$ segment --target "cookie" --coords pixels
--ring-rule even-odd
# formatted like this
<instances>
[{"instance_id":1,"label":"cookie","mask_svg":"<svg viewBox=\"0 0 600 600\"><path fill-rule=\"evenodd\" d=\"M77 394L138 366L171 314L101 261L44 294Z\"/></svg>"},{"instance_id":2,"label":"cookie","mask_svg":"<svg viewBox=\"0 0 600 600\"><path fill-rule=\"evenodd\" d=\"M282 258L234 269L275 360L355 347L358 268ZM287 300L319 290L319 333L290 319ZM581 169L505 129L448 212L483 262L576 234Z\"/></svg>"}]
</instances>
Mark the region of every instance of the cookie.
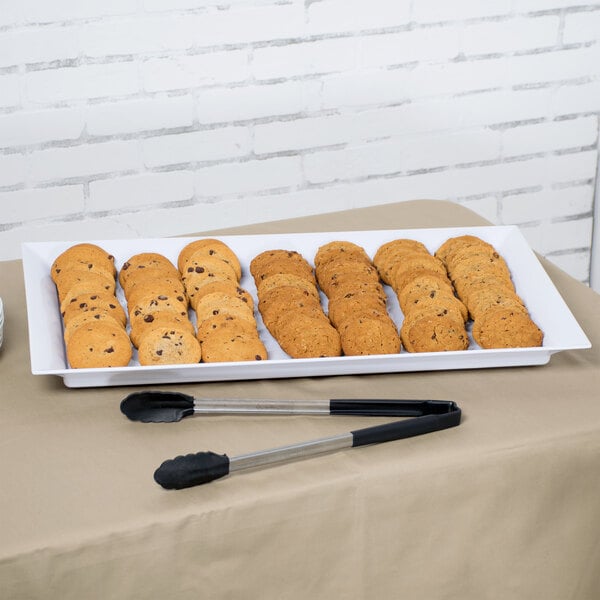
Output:
<instances>
[{"instance_id":1,"label":"cookie","mask_svg":"<svg viewBox=\"0 0 600 600\"><path fill-rule=\"evenodd\" d=\"M83 312L104 312L109 314L124 326L127 321L126 313L114 294L106 292L94 292L81 294L71 299L62 312L63 321L66 324L75 316Z\"/></svg>"},{"instance_id":2,"label":"cookie","mask_svg":"<svg viewBox=\"0 0 600 600\"><path fill-rule=\"evenodd\" d=\"M252 259L250 266L250 271L255 281L258 289L259 282L271 276L278 274L291 274L303 278L316 285L316 280L311 266L301 254L292 250L276 249L263 252Z\"/></svg>"},{"instance_id":3,"label":"cookie","mask_svg":"<svg viewBox=\"0 0 600 600\"><path fill-rule=\"evenodd\" d=\"M138 359L141 366L169 365L178 364L192 364L199 363L201 358L201 348L196 336L186 328L170 325L156 327L145 332L139 339L138 352Z\"/></svg>"},{"instance_id":4,"label":"cookie","mask_svg":"<svg viewBox=\"0 0 600 600\"><path fill-rule=\"evenodd\" d=\"M219 314L203 321L198 330L197 336L201 346L202 361L207 363L218 362L246 361L267 360L266 348L261 340L255 327L248 320L229 314Z\"/></svg>"},{"instance_id":5,"label":"cookie","mask_svg":"<svg viewBox=\"0 0 600 600\"><path fill-rule=\"evenodd\" d=\"M324 267L331 261L344 261L361 262L370 266L371 262L370 258L364 249L358 245L348 241L341 241L337 240L320 246L315 256L314 261L315 269L320 269Z\"/></svg>"},{"instance_id":6,"label":"cookie","mask_svg":"<svg viewBox=\"0 0 600 600\"><path fill-rule=\"evenodd\" d=\"M229 246L220 240L210 238L204 239L196 240L187 244L180 252L178 256L177 267L181 273L186 273L188 260L195 254L197 258L202 255L217 258L229 265L234 272L237 281L240 281L242 273L241 265L237 256Z\"/></svg>"},{"instance_id":7,"label":"cookie","mask_svg":"<svg viewBox=\"0 0 600 600\"><path fill-rule=\"evenodd\" d=\"M77 328L70 334L66 349L67 359L72 369L87 368L122 367L128 365L132 356L132 349L129 337L123 328L107 321L94 323L90 322Z\"/></svg>"},{"instance_id":8,"label":"cookie","mask_svg":"<svg viewBox=\"0 0 600 600\"><path fill-rule=\"evenodd\" d=\"M134 278L134 282L130 280L126 293L127 303L133 305L145 296L150 294L163 295L168 295L187 305L189 301L184 285L179 277L161 277L155 270L147 273L144 277L138 276Z\"/></svg>"},{"instance_id":9,"label":"cookie","mask_svg":"<svg viewBox=\"0 0 600 600\"><path fill-rule=\"evenodd\" d=\"M254 298L248 291L230 280L218 280L214 281L211 281L195 289L193 299L192 308L196 309L196 303L200 301L203 297L213 293L223 293L229 296L241 299L244 302L248 305L250 309L254 310Z\"/></svg>"},{"instance_id":10,"label":"cookie","mask_svg":"<svg viewBox=\"0 0 600 600\"><path fill-rule=\"evenodd\" d=\"M480 347L485 349L504 348L539 347L543 342L543 334L539 327L535 324L525 309L517 306L511 307L500 306L489 309L474 319L472 333L474 339Z\"/></svg>"},{"instance_id":11,"label":"cookie","mask_svg":"<svg viewBox=\"0 0 600 600\"><path fill-rule=\"evenodd\" d=\"M132 256L127 260L122 265L118 275L119 282L125 291L128 287L128 282L133 279L139 276L146 277L150 271L155 271L159 272L161 277L179 277L179 272L169 259L159 253L151 252L143 252Z\"/></svg>"},{"instance_id":12,"label":"cookie","mask_svg":"<svg viewBox=\"0 0 600 600\"><path fill-rule=\"evenodd\" d=\"M79 314L74 316L64 325L63 338L66 344L68 343L71 335L74 331L83 325L87 325L101 322L105 322L122 328L122 323L107 312L82 312Z\"/></svg>"},{"instance_id":13,"label":"cookie","mask_svg":"<svg viewBox=\"0 0 600 600\"><path fill-rule=\"evenodd\" d=\"M416 240L402 238L387 242L380 246L373 257L373 263L377 269L383 282L391 286L390 270L395 266L408 254L420 253L429 254L425 245L421 242Z\"/></svg>"},{"instance_id":14,"label":"cookie","mask_svg":"<svg viewBox=\"0 0 600 600\"><path fill-rule=\"evenodd\" d=\"M306 279L297 275L285 273L271 275L258 281L257 286L257 292L259 296L263 296L273 289L290 286L293 287L297 287L307 292L318 300L319 298L319 293L315 285Z\"/></svg>"},{"instance_id":15,"label":"cookie","mask_svg":"<svg viewBox=\"0 0 600 600\"><path fill-rule=\"evenodd\" d=\"M339 326L348 318L353 316L362 311L370 310L382 314L387 314L387 309L385 301L377 294L369 292L350 292L341 297L330 300L328 304L328 315L330 320L335 327Z\"/></svg>"},{"instance_id":16,"label":"cookie","mask_svg":"<svg viewBox=\"0 0 600 600\"><path fill-rule=\"evenodd\" d=\"M116 290L116 283L115 279L104 274L85 271L72 270L70 271L64 271L58 276L55 281L61 312L64 308L73 298L82 293L102 291L114 295Z\"/></svg>"},{"instance_id":17,"label":"cookie","mask_svg":"<svg viewBox=\"0 0 600 600\"><path fill-rule=\"evenodd\" d=\"M349 278L366 283L371 282L375 284L379 282L379 276L375 267L370 264L366 264L361 261L331 261L316 271L317 281L320 287L327 296L330 296L335 288L339 287L340 282L347 281Z\"/></svg>"},{"instance_id":18,"label":"cookie","mask_svg":"<svg viewBox=\"0 0 600 600\"><path fill-rule=\"evenodd\" d=\"M400 332L403 346L410 352L432 352L461 351L469 348L469 340L462 319L448 314L435 314L428 312L419 317L403 322Z\"/></svg>"},{"instance_id":19,"label":"cookie","mask_svg":"<svg viewBox=\"0 0 600 600\"><path fill-rule=\"evenodd\" d=\"M292 358L316 358L340 356L342 351L340 337L338 332L324 315L313 316L305 315L300 318L294 314L289 312L279 318L278 325L278 335L277 340L282 349Z\"/></svg>"},{"instance_id":20,"label":"cookie","mask_svg":"<svg viewBox=\"0 0 600 600\"><path fill-rule=\"evenodd\" d=\"M98 245L90 243L80 243L72 246L65 250L54 260L50 270L52 280L56 283L60 275L66 271L80 270L79 271L99 273L104 275L110 279L115 277L116 273L114 257Z\"/></svg>"},{"instance_id":21,"label":"cookie","mask_svg":"<svg viewBox=\"0 0 600 600\"><path fill-rule=\"evenodd\" d=\"M139 319L134 321L130 329L129 335L133 345L137 348L139 345L141 337L148 331L160 327L174 327L184 329L195 335L196 331L190 319L186 316L182 316L173 311L167 310L146 313L143 319Z\"/></svg>"},{"instance_id":22,"label":"cookie","mask_svg":"<svg viewBox=\"0 0 600 600\"><path fill-rule=\"evenodd\" d=\"M135 304L128 304L129 320L132 328L143 322L152 322L160 312L168 312L176 315L183 319L188 319L188 309L186 303L179 300L174 296L163 294L150 293L138 299Z\"/></svg>"},{"instance_id":23,"label":"cookie","mask_svg":"<svg viewBox=\"0 0 600 600\"><path fill-rule=\"evenodd\" d=\"M196 312L197 322L199 325L206 319L221 314L233 315L247 320L254 325L255 319L253 311L251 307L239 297L227 294L226 292L216 292L202 297L197 303L195 308Z\"/></svg>"},{"instance_id":24,"label":"cookie","mask_svg":"<svg viewBox=\"0 0 600 600\"><path fill-rule=\"evenodd\" d=\"M401 351L401 340L395 325L391 318L385 313L373 314L365 311L357 313L348 318L339 325L338 329L340 336L341 344L344 355L362 355L395 354Z\"/></svg>"}]
</instances>

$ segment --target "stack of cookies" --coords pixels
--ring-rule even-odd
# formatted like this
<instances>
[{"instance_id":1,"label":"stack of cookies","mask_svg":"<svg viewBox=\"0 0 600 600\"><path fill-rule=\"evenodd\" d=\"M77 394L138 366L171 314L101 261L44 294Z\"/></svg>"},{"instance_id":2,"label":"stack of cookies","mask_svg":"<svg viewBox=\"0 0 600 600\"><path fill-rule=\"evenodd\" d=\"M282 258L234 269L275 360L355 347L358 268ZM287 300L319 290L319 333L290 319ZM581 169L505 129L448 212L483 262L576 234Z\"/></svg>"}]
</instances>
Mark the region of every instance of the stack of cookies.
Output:
<instances>
[{"instance_id":1,"label":"stack of cookies","mask_svg":"<svg viewBox=\"0 0 600 600\"><path fill-rule=\"evenodd\" d=\"M398 299L404 318L400 331L403 346L410 352L435 352L467 349L469 344L466 322L469 314L462 302L456 297L444 265L440 259L430 254L426 246L417 240L407 239L397 239L381 245L374 257L374 263L382 280L392 287Z\"/></svg>"},{"instance_id":2,"label":"stack of cookies","mask_svg":"<svg viewBox=\"0 0 600 600\"><path fill-rule=\"evenodd\" d=\"M64 336L67 358L71 368L85 368L116 367L129 365L132 355L131 343L126 331L126 315L115 294L116 284L116 271L113 256L108 254L103 248L91 243L80 243L72 246L59 255L54 261L51 267L51 277L56 287L64 329Z\"/></svg>"},{"instance_id":3,"label":"stack of cookies","mask_svg":"<svg viewBox=\"0 0 600 600\"><path fill-rule=\"evenodd\" d=\"M341 346L339 333L332 325L323 310L313 269L303 256L297 252L281 249L266 250L252 259L249 268L256 285L259 302L259 310L266 327L285 352L292 358L313 358L337 356L341 355Z\"/></svg>"},{"instance_id":4,"label":"stack of cookies","mask_svg":"<svg viewBox=\"0 0 600 600\"><path fill-rule=\"evenodd\" d=\"M251 294L240 285L242 271L240 263L235 253L224 242L214 239L200 239L189 243L180 252L178 258L178 267L191 307L196 312L197 336L201 349L202 362L244 361L263 360L267 358L267 351L258 333L258 328L254 314L254 303Z\"/></svg>"},{"instance_id":5,"label":"stack of cookies","mask_svg":"<svg viewBox=\"0 0 600 600\"><path fill-rule=\"evenodd\" d=\"M367 355L400 353L401 344L397 329L387 310L387 298L376 269L364 249L356 244L346 241L334 241L319 247L314 259L317 282L328 299L328 315L331 322L339 332L343 354L348 355Z\"/></svg>"},{"instance_id":6,"label":"stack of cookies","mask_svg":"<svg viewBox=\"0 0 600 600\"><path fill-rule=\"evenodd\" d=\"M177 268L163 255L153 252L144 252L132 256L123 264L119 274L119 281L126 297L129 316L131 341L138 351L138 360L141 366L153 365L198 363L200 359L200 347L195 335L195 329L188 315L188 299Z\"/></svg>"},{"instance_id":7,"label":"stack of cookies","mask_svg":"<svg viewBox=\"0 0 600 600\"><path fill-rule=\"evenodd\" d=\"M509 348L542 346L543 334L531 318L523 301L517 294L507 264L492 245L473 235L463 235L448 240L437 249L436 256L444 263L457 294L466 306L473 323L472 334L474 339L481 348Z\"/></svg>"}]
</instances>

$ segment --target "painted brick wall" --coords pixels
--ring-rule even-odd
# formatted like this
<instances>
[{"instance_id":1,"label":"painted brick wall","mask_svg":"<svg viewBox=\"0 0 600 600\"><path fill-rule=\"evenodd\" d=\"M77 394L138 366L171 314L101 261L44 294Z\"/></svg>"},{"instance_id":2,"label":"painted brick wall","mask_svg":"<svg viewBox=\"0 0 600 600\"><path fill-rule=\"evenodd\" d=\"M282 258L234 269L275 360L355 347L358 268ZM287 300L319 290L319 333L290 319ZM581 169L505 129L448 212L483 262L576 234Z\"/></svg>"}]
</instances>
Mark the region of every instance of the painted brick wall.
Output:
<instances>
[{"instance_id":1,"label":"painted brick wall","mask_svg":"<svg viewBox=\"0 0 600 600\"><path fill-rule=\"evenodd\" d=\"M19 256L21 240L159 236L417 198L448 199L467 206L498 224L519 224L533 247L582 281L589 281L598 159L598 121L600 113L600 3L565 0L369 0L20 0L0 0L0 260Z\"/></svg>"}]
</instances>

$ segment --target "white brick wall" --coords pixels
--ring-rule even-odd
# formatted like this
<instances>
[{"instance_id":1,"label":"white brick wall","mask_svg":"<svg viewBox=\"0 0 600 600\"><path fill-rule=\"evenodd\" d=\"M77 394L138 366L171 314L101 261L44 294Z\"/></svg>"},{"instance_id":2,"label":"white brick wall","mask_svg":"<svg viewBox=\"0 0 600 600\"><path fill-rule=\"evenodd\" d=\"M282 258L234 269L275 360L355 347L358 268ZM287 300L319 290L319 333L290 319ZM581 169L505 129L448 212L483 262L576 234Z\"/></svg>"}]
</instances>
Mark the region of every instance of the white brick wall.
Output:
<instances>
[{"instance_id":1,"label":"white brick wall","mask_svg":"<svg viewBox=\"0 0 600 600\"><path fill-rule=\"evenodd\" d=\"M598 137L600 106L600 1L583 3L572 0L459 0L450 3L431 0L91 0L84 1L0 0L0 259L16 258L24 240L172 235L213 228L419 198L444 198L467 206L493 222L518 224L534 248L583 282L589 282L592 257L593 222L598 175Z\"/></svg>"}]
</instances>

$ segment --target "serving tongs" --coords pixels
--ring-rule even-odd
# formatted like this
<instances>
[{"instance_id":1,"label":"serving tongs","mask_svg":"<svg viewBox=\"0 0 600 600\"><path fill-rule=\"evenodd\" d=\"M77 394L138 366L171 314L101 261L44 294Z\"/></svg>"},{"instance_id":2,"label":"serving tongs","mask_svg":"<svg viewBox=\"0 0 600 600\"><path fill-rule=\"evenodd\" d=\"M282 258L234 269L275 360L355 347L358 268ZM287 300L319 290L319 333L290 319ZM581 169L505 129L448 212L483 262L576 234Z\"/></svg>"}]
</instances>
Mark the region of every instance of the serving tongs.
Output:
<instances>
[{"instance_id":1,"label":"serving tongs","mask_svg":"<svg viewBox=\"0 0 600 600\"><path fill-rule=\"evenodd\" d=\"M122 400L120 407L123 414L133 421L150 422L177 422L188 416L199 415L341 415L368 416L420 416L445 412L448 402L432 400L401 400L393 399L371 400L353 399L333 400L286 400L264 399L259 400L237 399L198 399L190 395L178 392L160 391L144 391L132 393Z\"/></svg>"},{"instance_id":2,"label":"serving tongs","mask_svg":"<svg viewBox=\"0 0 600 600\"><path fill-rule=\"evenodd\" d=\"M181 489L207 483L237 471L306 458L323 453L417 436L457 426L461 419L461 410L455 402L438 400L287 400L198 400L189 395L175 392L147 391L132 393L121 402L121 411L131 420L146 422L175 422L193 414L312 414L371 416L399 416L412 418L356 430L338 435L232 457L207 451L184 455L164 461L154 473L154 480L166 489Z\"/></svg>"}]
</instances>

